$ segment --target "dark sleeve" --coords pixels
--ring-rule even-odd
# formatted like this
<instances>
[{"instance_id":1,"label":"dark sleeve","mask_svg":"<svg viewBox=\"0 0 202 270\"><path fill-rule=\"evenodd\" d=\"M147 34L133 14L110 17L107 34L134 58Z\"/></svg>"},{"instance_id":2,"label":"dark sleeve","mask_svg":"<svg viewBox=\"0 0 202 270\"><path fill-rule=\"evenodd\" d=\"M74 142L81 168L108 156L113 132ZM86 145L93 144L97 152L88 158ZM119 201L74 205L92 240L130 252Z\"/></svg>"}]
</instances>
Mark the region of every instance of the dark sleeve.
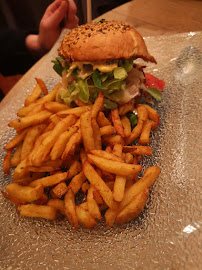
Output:
<instances>
[{"instance_id":1,"label":"dark sleeve","mask_svg":"<svg viewBox=\"0 0 202 270\"><path fill-rule=\"evenodd\" d=\"M25 45L25 39L27 35L36 33L36 31L26 31L19 29L15 30L9 29L4 29L0 31L0 73L1 73L5 76L19 74L23 74L34 64L36 60L31 56Z\"/></svg>"}]
</instances>

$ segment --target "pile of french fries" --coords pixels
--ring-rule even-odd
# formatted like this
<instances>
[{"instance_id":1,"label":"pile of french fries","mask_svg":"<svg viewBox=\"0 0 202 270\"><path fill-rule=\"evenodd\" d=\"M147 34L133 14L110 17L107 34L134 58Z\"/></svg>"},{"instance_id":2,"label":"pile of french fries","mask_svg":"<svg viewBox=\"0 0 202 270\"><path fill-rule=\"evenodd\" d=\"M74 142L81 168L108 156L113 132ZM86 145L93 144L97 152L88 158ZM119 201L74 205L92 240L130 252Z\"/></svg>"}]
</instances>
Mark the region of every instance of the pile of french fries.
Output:
<instances>
[{"instance_id":1,"label":"pile of french fries","mask_svg":"<svg viewBox=\"0 0 202 270\"><path fill-rule=\"evenodd\" d=\"M147 105L130 102L110 111L103 110L104 97L101 92L93 104L88 104L78 101L76 107L72 108L55 100L60 85L58 84L48 93L45 83L41 79L36 79L36 85L33 91L26 99L24 105L17 113L18 119L11 121L8 125L16 129L16 135L4 148L6 152L3 165L4 173L10 175L10 167L14 167L13 182L7 185L2 192L4 196L16 205L21 216L46 218L52 220L61 215L67 217L68 221L77 229L80 224L92 229L101 218L103 213L107 225L112 227L114 223L122 224L130 221L139 215L145 206L149 193L149 188L161 172L159 166L153 166L146 169L143 175L139 180L138 173L144 168L140 163L142 155L152 155L152 148L146 145L150 142L150 131L159 125L159 115L154 109ZM136 126L131 131L131 124L126 113L137 110L138 121ZM83 199L78 205L77 194L83 195ZM138 145L129 145L138 138Z\"/></svg>"}]
</instances>

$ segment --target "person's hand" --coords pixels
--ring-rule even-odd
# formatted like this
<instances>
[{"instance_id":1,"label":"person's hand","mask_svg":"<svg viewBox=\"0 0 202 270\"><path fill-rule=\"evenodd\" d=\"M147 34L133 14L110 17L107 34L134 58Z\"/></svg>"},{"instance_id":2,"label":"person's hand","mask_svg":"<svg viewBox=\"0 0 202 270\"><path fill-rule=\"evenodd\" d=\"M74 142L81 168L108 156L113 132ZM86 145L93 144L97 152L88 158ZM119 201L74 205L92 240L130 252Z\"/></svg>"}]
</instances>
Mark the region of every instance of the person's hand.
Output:
<instances>
[{"instance_id":1,"label":"person's hand","mask_svg":"<svg viewBox=\"0 0 202 270\"><path fill-rule=\"evenodd\" d=\"M55 0L52 4L48 6L41 20L39 28L39 35L27 35L25 42L27 48L32 54L36 56L40 56L51 49L59 37L62 29L61 24L63 21L65 28L71 29L78 26L78 19L76 15L77 8L73 0L63 1L65 0Z\"/></svg>"},{"instance_id":2,"label":"person's hand","mask_svg":"<svg viewBox=\"0 0 202 270\"><path fill-rule=\"evenodd\" d=\"M60 0L56 0L47 8L42 19L40 23L39 32L39 41L43 49L50 50L57 40L61 32L61 28L60 25L63 20L67 20L66 21L63 27L71 29L77 26L78 26L78 19L76 15L77 8L73 0L66 1Z\"/></svg>"}]
</instances>

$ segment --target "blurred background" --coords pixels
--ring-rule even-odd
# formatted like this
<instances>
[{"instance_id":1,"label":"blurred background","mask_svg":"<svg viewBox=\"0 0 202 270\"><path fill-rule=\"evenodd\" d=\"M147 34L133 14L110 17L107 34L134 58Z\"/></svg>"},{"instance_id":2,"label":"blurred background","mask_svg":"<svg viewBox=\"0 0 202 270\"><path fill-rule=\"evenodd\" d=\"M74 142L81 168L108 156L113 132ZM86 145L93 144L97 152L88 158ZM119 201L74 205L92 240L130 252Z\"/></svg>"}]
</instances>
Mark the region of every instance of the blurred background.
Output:
<instances>
[{"instance_id":1,"label":"blurred background","mask_svg":"<svg viewBox=\"0 0 202 270\"><path fill-rule=\"evenodd\" d=\"M0 31L7 29L15 30L20 29L34 33L38 32L40 21L46 9L54 0L0 0ZM0 75L0 102L3 98L18 81L29 68L35 63L36 59L31 60L24 56L24 60L18 63L18 70L15 65L9 65L9 63L6 63L0 51L0 64L1 68ZM112 9L129 1L125 0L92 0L92 19L93 19ZM77 6L77 16L79 19L79 24L83 24L87 22L87 0L73 0ZM11 38L5 42L13 42ZM4 42L5 38L2 38L1 42Z\"/></svg>"},{"instance_id":2,"label":"blurred background","mask_svg":"<svg viewBox=\"0 0 202 270\"><path fill-rule=\"evenodd\" d=\"M26 30L31 30L29 29L37 30L39 26L40 20L46 9L48 5L54 1L52 0L33 0L0 0L0 28L9 27L14 29L18 28L22 28ZM129 1L125 0L92 0L92 15L93 19L114 8ZM87 18L86 13L86 0L74 0L77 6L77 15L79 19L79 24L86 23Z\"/></svg>"}]
</instances>

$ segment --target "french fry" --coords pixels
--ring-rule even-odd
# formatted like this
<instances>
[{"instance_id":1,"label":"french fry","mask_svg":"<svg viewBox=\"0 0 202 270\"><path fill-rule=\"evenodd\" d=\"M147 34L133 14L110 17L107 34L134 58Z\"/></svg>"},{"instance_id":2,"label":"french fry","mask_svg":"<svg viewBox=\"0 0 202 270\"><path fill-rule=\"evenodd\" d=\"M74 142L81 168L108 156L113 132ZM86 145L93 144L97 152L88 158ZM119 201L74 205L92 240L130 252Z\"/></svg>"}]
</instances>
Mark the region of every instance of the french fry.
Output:
<instances>
[{"instance_id":1,"label":"french fry","mask_svg":"<svg viewBox=\"0 0 202 270\"><path fill-rule=\"evenodd\" d=\"M76 161L73 162L69 169L68 174L68 178L66 179L70 179L74 176L81 172L82 169L81 164L80 162L76 160Z\"/></svg>"},{"instance_id":2,"label":"french fry","mask_svg":"<svg viewBox=\"0 0 202 270\"><path fill-rule=\"evenodd\" d=\"M26 203L21 201L20 200L15 197L14 197L7 193L3 191L1 191L1 192L4 197L5 198L9 200L16 205L21 205Z\"/></svg>"},{"instance_id":3,"label":"french fry","mask_svg":"<svg viewBox=\"0 0 202 270\"><path fill-rule=\"evenodd\" d=\"M118 109L113 109L115 110L111 110L111 113L112 121L117 132L120 136L124 138L125 136L124 129L120 119Z\"/></svg>"},{"instance_id":4,"label":"french fry","mask_svg":"<svg viewBox=\"0 0 202 270\"><path fill-rule=\"evenodd\" d=\"M76 99L75 102L78 107L86 106L88 103L85 103L79 99Z\"/></svg>"},{"instance_id":5,"label":"french fry","mask_svg":"<svg viewBox=\"0 0 202 270\"><path fill-rule=\"evenodd\" d=\"M99 112L99 113L97 117L97 122L100 127L105 127L103 126L111 125L111 123L105 116L103 112Z\"/></svg>"},{"instance_id":6,"label":"french fry","mask_svg":"<svg viewBox=\"0 0 202 270\"><path fill-rule=\"evenodd\" d=\"M134 102L130 101L132 102L129 102L119 106L118 111L119 111L119 115L122 115L120 116L124 115L130 111L133 111L134 109Z\"/></svg>"},{"instance_id":7,"label":"french fry","mask_svg":"<svg viewBox=\"0 0 202 270\"><path fill-rule=\"evenodd\" d=\"M121 121L124 131L125 137L129 137L131 134L131 125L130 121L126 115L124 115L121 117Z\"/></svg>"},{"instance_id":8,"label":"french fry","mask_svg":"<svg viewBox=\"0 0 202 270\"><path fill-rule=\"evenodd\" d=\"M23 202L32 202L38 199L42 196L44 191L44 187L41 185L39 185L35 187L22 186L16 183L9 183L5 188L8 193L9 194L14 197Z\"/></svg>"},{"instance_id":9,"label":"french fry","mask_svg":"<svg viewBox=\"0 0 202 270\"><path fill-rule=\"evenodd\" d=\"M149 188L154 182L159 175L160 173L160 168L157 166L153 166L146 169L144 174L142 178L131 186L130 188L126 190L125 195L123 200L120 204L120 208L121 210L125 207L130 203L131 203L135 196L136 196L141 192L147 188Z\"/></svg>"},{"instance_id":10,"label":"french fry","mask_svg":"<svg viewBox=\"0 0 202 270\"><path fill-rule=\"evenodd\" d=\"M48 197L44 192L41 197L35 201L35 204L40 205L46 204L48 201Z\"/></svg>"},{"instance_id":11,"label":"french fry","mask_svg":"<svg viewBox=\"0 0 202 270\"><path fill-rule=\"evenodd\" d=\"M146 204L149 193L149 189L147 188L141 192L133 199L131 203L126 206L116 217L116 223L122 224L130 221L137 217L142 211Z\"/></svg>"},{"instance_id":12,"label":"french fry","mask_svg":"<svg viewBox=\"0 0 202 270\"><path fill-rule=\"evenodd\" d=\"M152 148L149 146L144 146L134 145L132 146L125 146L123 147L123 151L127 153L132 153L134 155L152 155Z\"/></svg>"},{"instance_id":13,"label":"french fry","mask_svg":"<svg viewBox=\"0 0 202 270\"><path fill-rule=\"evenodd\" d=\"M29 174L28 165L30 165L30 163L27 157L25 159L21 161L15 169L13 175L13 179L14 181L28 175Z\"/></svg>"},{"instance_id":14,"label":"french fry","mask_svg":"<svg viewBox=\"0 0 202 270\"><path fill-rule=\"evenodd\" d=\"M65 215L65 213L64 200L59 200L61 199L53 198L55 199L50 199L47 203L47 205L52 207L59 211L62 215Z\"/></svg>"},{"instance_id":15,"label":"french fry","mask_svg":"<svg viewBox=\"0 0 202 270\"><path fill-rule=\"evenodd\" d=\"M24 117L29 114L31 110L34 109L37 104L35 103L31 103L29 106L23 107L18 110L17 115L19 117Z\"/></svg>"},{"instance_id":16,"label":"french fry","mask_svg":"<svg viewBox=\"0 0 202 270\"><path fill-rule=\"evenodd\" d=\"M83 193L86 194L90 186L90 185L87 181L83 183L81 187Z\"/></svg>"},{"instance_id":17,"label":"french fry","mask_svg":"<svg viewBox=\"0 0 202 270\"><path fill-rule=\"evenodd\" d=\"M44 133L51 131L54 129L55 125L52 121L46 128L44 131Z\"/></svg>"},{"instance_id":18,"label":"french fry","mask_svg":"<svg viewBox=\"0 0 202 270\"><path fill-rule=\"evenodd\" d=\"M60 169L59 167L45 166L36 167L32 166L28 166L27 168L29 172L50 172L48 173L59 171Z\"/></svg>"},{"instance_id":19,"label":"french fry","mask_svg":"<svg viewBox=\"0 0 202 270\"><path fill-rule=\"evenodd\" d=\"M68 155L73 155L77 146L81 143L81 133L80 129L72 135L67 143L64 151L61 157L63 161L64 160L67 159Z\"/></svg>"},{"instance_id":20,"label":"french fry","mask_svg":"<svg viewBox=\"0 0 202 270\"><path fill-rule=\"evenodd\" d=\"M142 131L144 122L138 118L138 122L134 129L132 131L130 136L125 139L125 143L126 145L130 144L137 138L138 138Z\"/></svg>"},{"instance_id":21,"label":"french fry","mask_svg":"<svg viewBox=\"0 0 202 270\"><path fill-rule=\"evenodd\" d=\"M13 179L14 182L20 185L25 186L29 185L32 181L40 178L44 177L44 173L42 173L36 172L38 173L32 173L31 175L31 173L28 175L22 178L18 179Z\"/></svg>"},{"instance_id":22,"label":"french fry","mask_svg":"<svg viewBox=\"0 0 202 270\"><path fill-rule=\"evenodd\" d=\"M119 135L105 135L101 138L103 139L103 143L104 145L108 145L109 144L110 146L114 146L116 144L124 144L123 138Z\"/></svg>"},{"instance_id":23,"label":"french fry","mask_svg":"<svg viewBox=\"0 0 202 270\"><path fill-rule=\"evenodd\" d=\"M76 211L75 199L74 194L71 189L69 189L65 196L64 201L65 209L65 213L68 218L69 221L71 225L72 225L76 228L74 229L78 229L78 219Z\"/></svg>"},{"instance_id":24,"label":"french fry","mask_svg":"<svg viewBox=\"0 0 202 270\"><path fill-rule=\"evenodd\" d=\"M148 113L148 116L150 120L152 120L157 123L158 126L159 124L159 114L155 111L157 110L155 110L148 105L144 104L139 104L138 107L143 106L147 109Z\"/></svg>"},{"instance_id":25,"label":"french fry","mask_svg":"<svg viewBox=\"0 0 202 270\"><path fill-rule=\"evenodd\" d=\"M123 145L121 144L115 144L113 148L113 154L119 157L120 157L120 158L122 161L123 162L122 158L123 156L122 152L123 148Z\"/></svg>"},{"instance_id":26,"label":"french fry","mask_svg":"<svg viewBox=\"0 0 202 270\"><path fill-rule=\"evenodd\" d=\"M55 124L55 127L60 121L59 115L58 117L56 114L52 114L54 115L51 115L49 119L51 119L49 120Z\"/></svg>"},{"instance_id":27,"label":"french fry","mask_svg":"<svg viewBox=\"0 0 202 270\"><path fill-rule=\"evenodd\" d=\"M105 151L101 150L96 150L96 149L94 150L90 150L89 153L96 156L105 158L106 159L115 161L120 162L124 163L123 162L123 160L119 157L112 153L109 153Z\"/></svg>"},{"instance_id":28,"label":"french fry","mask_svg":"<svg viewBox=\"0 0 202 270\"><path fill-rule=\"evenodd\" d=\"M114 181L107 181L106 183L107 185L110 189L112 191L114 187Z\"/></svg>"},{"instance_id":29,"label":"french fry","mask_svg":"<svg viewBox=\"0 0 202 270\"><path fill-rule=\"evenodd\" d=\"M148 118L148 110L143 106L139 106L138 108L137 106L137 111L138 119L143 121L144 123Z\"/></svg>"},{"instance_id":30,"label":"french fry","mask_svg":"<svg viewBox=\"0 0 202 270\"><path fill-rule=\"evenodd\" d=\"M34 146L32 150L26 158L27 159L30 161L30 165L32 165L32 161L31 163L32 158L36 153L38 150L38 149L42 143L45 138L50 135L51 131L46 131L46 129L45 129L43 134L40 135L36 140Z\"/></svg>"},{"instance_id":31,"label":"french fry","mask_svg":"<svg viewBox=\"0 0 202 270\"><path fill-rule=\"evenodd\" d=\"M56 185L61 182L65 182L63 181L67 180L68 174L68 172L63 172L65 173L57 173L53 175L45 177L32 181L29 185L31 187L36 187L40 185L43 185L45 187L50 187Z\"/></svg>"},{"instance_id":32,"label":"french fry","mask_svg":"<svg viewBox=\"0 0 202 270\"><path fill-rule=\"evenodd\" d=\"M102 170L102 172L101 176L104 180L106 182L111 181L115 181L115 175L106 171ZM98 167L97 169L99 169Z\"/></svg>"},{"instance_id":33,"label":"french fry","mask_svg":"<svg viewBox=\"0 0 202 270\"><path fill-rule=\"evenodd\" d=\"M96 118L92 118L91 124L92 126L93 132L93 136L95 147L95 149L102 149L102 145L101 136L99 125L97 123Z\"/></svg>"},{"instance_id":34,"label":"french fry","mask_svg":"<svg viewBox=\"0 0 202 270\"><path fill-rule=\"evenodd\" d=\"M24 105L27 106L36 101L39 97L42 92L42 90L39 84L37 83L32 92L25 100Z\"/></svg>"},{"instance_id":35,"label":"french fry","mask_svg":"<svg viewBox=\"0 0 202 270\"><path fill-rule=\"evenodd\" d=\"M78 129L78 127L73 126L68 129L68 130L63 132L59 137L55 143L50 153L50 156L52 160L55 160L61 156L65 149L67 143L71 137Z\"/></svg>"},{"instance_id":36,"label":"french fry","mask_svg":"<svg viewBox=\"0 0 202 270\"><path fill-rule=\"evenodd\" d=\"M32 103L28 106L22 108L18 110L17 115L17 116L22 117L26 116L36 105L43 104L47 102L50 102L54 100L56 96L56 94L58 91L58 89L60 85L58 84L57 84L50 93L43 97L39 99L34 103Z\"/></svg>"},{"instance_id":37,"label":"french fry","mask_svg":"<svg viewBox=\"0 0 202 270\"><path fill-rule=\"evenodd\" d=\"M88 190L87 197L88 210L90 214L93 218L98 219L100 220L101 218L101 214L97 203L94 199L94 197L93 193L95 189L94 188L91 184Z\"/></svg>"},{"instance_id":38,"label":"french fry","mask_svg":"<svg viewBox=\"0 0 202 270\"><path fill-rule=\"evenodd\" d=\"M128 164L132 164L133 162L133 155L130 153L125 153L125 162ZM137 163L136 162L136 164L137 164Z\"/></svg>"},{"instance_id":39,"label":"french fry","mask_svg":"<svg viewBox=\"0 0 202 270\"><path fill-rule=\"evenodd\" d=\"M104 159L106 158L99 157L89 154L88 155L88 160L99 168L108 172L111 173L124 176L133 175L142 170L142 166L140 165L128 164L110 160Z\"/></svg>"},{"instance_id":40,"label":"french fry","mask_svg":"<svg viewBox=\"0 0 202 270\"><path fill-rule=\"evenodd\" d=\"M83 202L85 203L81 203L79 206L83 209L87 211L88 211L88 206L87 202Z\"/></svg>"},{"instance_id":41,"label":"french fry","mask_svg":"<svg viewBox=\"0 0 202 270\"><path fill-rule=\"evenodd\" d=\"M10 169L11 159L12 151L10 150L9 152L8 150L4 158L3 166L3 170L4 174L10 175Z\"/></svg>"},{"instance_id":42,"label":"french fry","mask_svg":"<svg viewBox=\"0 0 202 270\"><path fill-rule=\"evenodd\" d=\"M87 156L86 152L82 147L80 150L80 157L82 164L86 161L84 160L87 160Z\"/></svg>"},{"instance_id":43,"label":"french fry","mask_svg":"<svg viewBox=\"0 0 202 270\"><path fill-rule=\"evenodd\" d=\"M32 115L40 112L44 109L43 104L35 104L37 105L33 107L33 109L25 116L31 116L29 115L33 116Z\"/></svg>"},{"instance_id":44,"label":"french fry","mask_svg":"<svg viewBox=\"0 0 202 270\"><path fill-rule=\"evenodd\" d=\"M78 219L79 223L80 223L86 227L90 229L96 226L97 223L96 223L95 219L91 216L89 212L82 207L80 206L76 206L76 212Z\"/></svg>"},{"instance_id":45,"label":"french fry","mask_svg":"<svg viewBox=\"0 0 202 270\"><path fill-rule=\"evenodd\" d=\"M70 107L69 107L65 104L64 104L57 102L51 101L53 102L48 102L44 103L44 108L49 111L53 113L58 113L58 112L70 109Z\"/></svg>"},{"instance_id":46,"label":"french fry","mask_svg":"<svg viewBox=\"0 0 202 270\"><path fill-rule=\"evenodd\" d=\"M84 113L90 110L91 110L92 106L93 105L89 105L85 106L72 108L64 111L60 111L56 114L59 116L61 116L72 115L72 114L77 116L79 117Z\"/></svg>"},{"instance_id":47,"label":"french fry","mask_svg":"<svg viewBox=\"0 0 202 270\"><path fill-rule=\"evenodd\" d=\"M79 117L77 121L73 126L74 127L78 127L80 130L80 119Z\"/></svg>"},{"instance_id":48,"label":"french fry","mask_svg":"<svg viewBox=\"0 0 202 270\"><path fill-rule=\"evenodd\" d=\"M4 150L8 151L14 149L17 145L21 143L25 137L28 131L28 129L27 129L25 130L24 130L18 134L5 146L4 145Z\"/></svg>"},{"instance_id":49,"label":"french fry","mask_svg":"<svg viewBox=\"0 0 202 270\"><path fill-rule=\"evenodd\" d=\"M10 162L11 167L16 167L21 161L21 157L22 143L18 144L16 148L12 157L11 158L11 164Z\"/></svg>"},{"instance_id":50,"label":"french fry","mask_svg":"<svg viewBox=\"0 0 202 270\"><path fill-rule=\"evenodd\" d=\"M31 217L35 217L48 219L52 220L56 219L56 209L53 207L46 205L26 204L28 205L22 205L18 206L18 211L19 211L21 216Z\"/></svg>"},{"instance_id":51,"label":"french fry","mask_svg":"<svg viewBox=\"0 0 202 270\"><path fill-rule=\"evenodd\" d=\"M126 180L127 180L126 176L124 176L116 175L116 176L113 189L113 196L115 201L119 202L123 200L124 196ZM115 154L121 158L122 157L123 157L122 151L123 149L123 145L119 144L115 145L114 144L113 153Z\"/></svg>"},{"instance_id":52,"label":"french fry","mask_svg":"<svg viewBox=\"0 0 202 270\"><path fill-rule=\"evenodd\" d=\"M92 118L96 118L99 112L102 110L104 102L104 97L103 93L100 92L93 105L91 113L92 117Z\"/></svg>"},{"instance_id":53,"label":"french fry","mask_svg":"<svg viewBox=\"0 0 202 270\"><path fill-rule=\"evenodd\" d=\"M53 147L61 133L68 129L70 126L76 122L77 117L73 115L69 115L71 116L68 116L58 123L50 134L50 135L45 138L43 142L40 146L35 154L35 155L32 156L32 163L36 166L40 166L45 159L47 155L48 155L52 147Z\"/></svg>"},{"instance_id":54,"label":"french fry","mask_svg":"<svg viewBox=\"0 0 202 270\"><path fill-rule=\"evenodd\" d=\"M63 162L62 160L58 158L59 159L53 160L47 160L43 162L43 166L45 167L46 166L51 166L57 168L62 166Z\"/></svg>"},{"instance_id":55,"label":"french fry","mask_svg":"<svg viewBox=\"0 0 202 270\"><path fill-rule=\"evenodd\" d=\"M39 78L35 78L36 82L37 80L37 85L38 83L44 95L47 95L48 93L48 91L44 81L43 80Z\"/></svg>"},{"instance_id":56,"label":"french fry","mask_svg":"<svg viewBox=\"0 0 202 270\"><path fill-rule=\"evenodd\" d=\"M104 181L103 180L98 174L88 161L85 161L83 165L83 171L85 175L90 182L100 194L107 205L111 208L115 208L117 207L115 201L113 200L113 196L111 191Z\"/></svg>"},{"instance_id":57,"label":"french fry","mask_svg":"<svg viewBox=\"0 0 202 270\"><path fill-rule=\"evenodd\" d=\"M116 178L114 184L113 197L115 201L120 202L123 200L124 196L126 181L126 176L116 175Z\"/></svg>"},{"instance_id":58,"label":"french fry","mask_svg":"<svg viewBox=\"0 0 202 270\"><path fill-rule=\"evenodd\" d=\"M65 182L61 182L58 184L53 188L52 187L51 194L54 198L60 198L65 194L66 194L68 190L67 186Z\"/></svg>"},{"instance_id":59,"label":"french fry","mask_svg":"<svg viewBox=\"0 0 202 270\"><path fill-rule=\"evenodd\" d=\"M30 153L34 146L34 144L36 140L41 134L45 128L46 126L44 124L40 124L42 125L35 126L31 128L28 130L23 142L21 152L21 160L22 160Z\"/></svg>"},{"instance_id":60,"label":"french fry","mask_svg":"<svg viewBox=\"0 0 202 270\"><path fill-rule=\"evenodd\" d=\"M146 122L144 123L142 132L140 136L140 138L138 142L139 143L143 145L147 145L145 144L149 143L150 139L149 141L150 132L152 127L152 122L154 121L152 121L146 120L148 121L144 121Z\"/></svg>"},{"instance_id":61,"label":"french fry","mask_svg":"<svg viewBox=\"0 0 202 270\"><path fill-rule=\"evenodd\" d=\"M105 220L106 224L110 227L112 227L115 222L116 217L118 213L118 209L116 210L110 208L109 207L105 213Z\"/></svg>"},{"instance_id":62,"label":"french fry","mask_svg":"<svg viewBox=\"0 0 202 270\"><path fill-rule=\"evenodd\" d=\"M57 83L54 87L49 93L38 100L37 99L37 104L44 104L46 102L50 102L54 100L55 100L56 96L57 93L60 86L59 82L58 85Z\"/></svg>"},{"instance_id":63,"label":"french fry","mask_svg":"<svg viewBox=\"0 0 202 270\"><path fill-rule=\"evenodd\" d=\"M43 111L42 111L33 115L22 117L24 118L17 119L9 122L9 126L14 128L18 130L21 130L31 126L41 124L51 116L53 114L50 112L45 110Z\"/></svg>"},{"instance_id":64,"label":"french fry","mask_svg":"<svg viewBox=\"0 0 202 270\"><path fill-rule=\"evenodd\" d=\"M116 133L116 132L115 128L111 125L106 125L108 126L104 126L100 128L100 135L102 136L107 135L111 135Z\"/></svg>"},{"instance_id":65,"label":"french fry","mask_svg":"<svg viewBox=\"0 0 202 270\"><path fill-rule=\"evenodd\" d=\"M86 182L86 177L83 172L82 170L81 172L73 177L70 183L67 188L67 190L71 189L74 194L75 194L79 191L82 186L82 185L84 182L85 180Z\"/></svg>"},{"instance_id":66,"label":"french fry","mask_svg":"<svg viewBox=\"0 0 202 270\"><path fill-rule=\"evenodd\" d=\"M95 149L95 144L93 135L93 131L91 123L91 116L90 112L86 112L82 114L80 120L81 118L81 134L85 150L88 151L94 149Z\"/></svg>"},{"instance_id":67,"label":"french fry","mask_svg":"<svg viewBox=\"0 0 202 270\"><path fill-rule=\"evenodd\" d=\"M105 204L104 201L99 193L95 188L93 191L93 197L96 202L101 205L104 205Z\"/></svg>"}]
</instances>

